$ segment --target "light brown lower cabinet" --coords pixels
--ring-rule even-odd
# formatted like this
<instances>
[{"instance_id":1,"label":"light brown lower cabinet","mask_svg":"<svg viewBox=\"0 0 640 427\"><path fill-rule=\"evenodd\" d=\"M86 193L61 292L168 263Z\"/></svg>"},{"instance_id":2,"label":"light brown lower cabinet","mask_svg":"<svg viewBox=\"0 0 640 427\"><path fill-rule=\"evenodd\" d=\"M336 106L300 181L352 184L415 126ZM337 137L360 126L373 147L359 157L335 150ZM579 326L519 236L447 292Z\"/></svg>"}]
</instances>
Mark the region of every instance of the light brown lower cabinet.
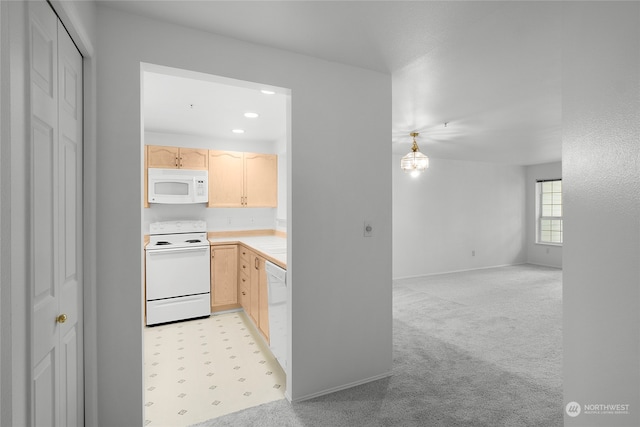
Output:
<instances>
[{"instance_id":1,"label":"light brown lower cabinet","mask_svg":"<svg viewBox=\"0 0 640 427\"><path fill-rule=\"evenodd\" d=\"M264 258L243 245L212 245L211 250L211 304L212 312L221 311L239 307L243 308L257 329L261 332L265 339L269 343L269 330L267 280Z\"/></svg>"},{"instance_id":2,"label":"light brown lower cabinet","mask_svg":"<svg viewBox=\"0 0 640 427\"><path fill-rule=\"evenodd\" d=\"M241 245L240 247L239 266L239 293L240 302L245 311L256 327L263 335L269 343L268 307L267 288L267 280L265 268L265 259L254 252Z\"/></svg>"},{"instance_id":3,"label":"light brown lower cabinet","mask_svg":"<svg viewBox=\"0 0 640 427\"><path fill-rule=\"evenodd\" d=\"M256 326L259 326L259 316L260 312L259 308L259 290L260 292L259 281L260 277L259 270L259 257L255 253L251 252L250 255L250 268L251 266L250 275L250 316Z\"/></svg>"},{"instance_id":4,"label":"light brown lower cabinet","mask_svg":"<svg viewBox=\"0 0 640 427\"><path fill-rule=\"evenodd\" d=\"M215 245L211 247L211 303L212 311L218 311L226 309L233 308L238 306L238 250L237 245L223 245L217 246Z\"/></svg>"}]
</instances>

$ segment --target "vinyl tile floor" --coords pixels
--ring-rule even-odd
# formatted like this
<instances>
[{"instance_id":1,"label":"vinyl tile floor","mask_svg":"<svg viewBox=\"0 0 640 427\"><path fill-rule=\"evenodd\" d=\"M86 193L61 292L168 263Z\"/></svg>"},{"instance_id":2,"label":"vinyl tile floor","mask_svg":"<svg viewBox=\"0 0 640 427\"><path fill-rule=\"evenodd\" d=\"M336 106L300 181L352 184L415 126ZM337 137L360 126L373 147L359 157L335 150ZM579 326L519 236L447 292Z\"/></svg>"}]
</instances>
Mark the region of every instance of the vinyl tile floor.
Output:
<instances>
[{"instance_id":1,"label":"vinyl tile floor","mask_svg":"<svg viewBox=\"0 0 640 427\"><path fill-rule=\"evenodd\" d=\"M144 374L144 396L145 426L158 426L173 427L186 426L250 407L284 398L285 384L285 374L263 340L243 312L230 312L211 316L206 318L148 327L144 328L144 349L145 353Z\"/></svg>"}]
</instances>

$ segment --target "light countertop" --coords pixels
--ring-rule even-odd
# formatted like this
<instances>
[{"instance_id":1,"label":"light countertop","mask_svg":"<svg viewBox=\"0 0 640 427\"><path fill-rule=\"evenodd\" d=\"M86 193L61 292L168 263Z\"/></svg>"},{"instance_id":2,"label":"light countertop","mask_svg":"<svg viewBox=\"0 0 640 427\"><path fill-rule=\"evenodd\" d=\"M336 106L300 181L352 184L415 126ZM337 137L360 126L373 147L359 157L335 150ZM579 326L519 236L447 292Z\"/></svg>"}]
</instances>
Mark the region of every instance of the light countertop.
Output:
<instances>
[{"instance_id":1,"label":"light countertop","mask_svg":"<svg viewBox=\"0 0 640 427\"><path fill-rule=\"evenodd\" d=\"M236 236L214 237L209 237L209 240L212 245L233 244L242 244L259 253L265 258L286 269L287 257L287 241L285 237L269 235L263 236Z\"/></svg>"}]
</instances>

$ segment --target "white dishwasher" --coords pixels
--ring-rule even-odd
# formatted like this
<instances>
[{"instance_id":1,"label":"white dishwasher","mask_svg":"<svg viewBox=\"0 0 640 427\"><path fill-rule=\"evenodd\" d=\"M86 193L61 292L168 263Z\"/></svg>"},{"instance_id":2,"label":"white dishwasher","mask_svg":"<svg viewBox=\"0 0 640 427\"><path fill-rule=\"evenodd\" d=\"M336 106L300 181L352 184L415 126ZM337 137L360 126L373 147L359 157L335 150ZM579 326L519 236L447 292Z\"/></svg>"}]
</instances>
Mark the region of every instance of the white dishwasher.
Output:
<instances>
[{"instance_id":1,"label":"white dishwasher","mask_svg":"<svg viewBox=\"0 0 640 427\"><path fill-rule=\"evenodd\" d=\"M288 299L286 277L286 270L266 260L265 268L268 284L268 303L269 327L270 349L286 373L287 357L287 303Z\"/></svg>"}]
</instances>

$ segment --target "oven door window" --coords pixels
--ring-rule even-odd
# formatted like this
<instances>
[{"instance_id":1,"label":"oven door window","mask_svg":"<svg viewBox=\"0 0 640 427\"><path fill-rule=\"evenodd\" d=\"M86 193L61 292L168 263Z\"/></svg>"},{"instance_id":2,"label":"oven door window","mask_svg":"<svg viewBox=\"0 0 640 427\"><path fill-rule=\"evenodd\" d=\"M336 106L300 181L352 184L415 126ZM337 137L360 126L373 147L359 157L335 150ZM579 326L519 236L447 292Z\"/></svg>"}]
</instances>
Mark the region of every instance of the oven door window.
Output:
<instances>
[{"instance_id":1,"label":"oven door window","mask_svg":"<svg viewBox=\"0 0 640 427\"><path fill-rule=\"evenodd\" d=\"M171 181L172 182L165 181L154 183L154 192L156 195L185 196L189 196L189 183L185 182Z\"/></svg>"}]
</instances>

